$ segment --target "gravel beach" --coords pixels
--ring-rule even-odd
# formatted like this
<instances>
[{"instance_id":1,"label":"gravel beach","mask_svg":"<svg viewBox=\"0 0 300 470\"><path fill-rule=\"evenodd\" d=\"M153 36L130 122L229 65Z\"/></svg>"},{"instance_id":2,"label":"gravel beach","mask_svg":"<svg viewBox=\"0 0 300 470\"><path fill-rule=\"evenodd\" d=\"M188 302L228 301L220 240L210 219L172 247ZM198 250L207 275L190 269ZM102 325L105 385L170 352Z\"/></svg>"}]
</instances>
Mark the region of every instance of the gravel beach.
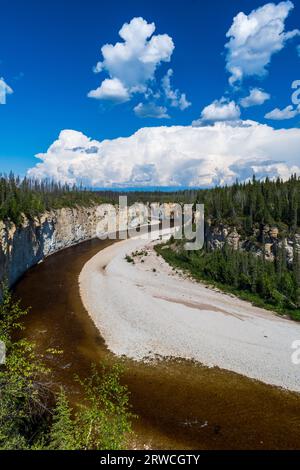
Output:
<instances>
[{"instance_id":1,"label":"gravel beach","mask_svg":"<svg viewBox=\"0 0 300 470\"><path fill-rule=\"evenodd\" d=\"M300 339L300 325L290 320L279 317L271 312L253 306L249 303L207 287L175 272L153 249L154 242L136 238L123 241L110 246L99 253L86 263L79 277L80 291L83 303L101 334L108 348L115 354L119 356L125 355L136 360L145 360L171 357L195 360L209 367L215 366L236 372L261 381L295 391L300 391L300 365L294 365L291 359L293 342ZM125 256L129 255L136 251L144 253L134 257L135 263L126 262Z\"/></svg>"}]
</instances>

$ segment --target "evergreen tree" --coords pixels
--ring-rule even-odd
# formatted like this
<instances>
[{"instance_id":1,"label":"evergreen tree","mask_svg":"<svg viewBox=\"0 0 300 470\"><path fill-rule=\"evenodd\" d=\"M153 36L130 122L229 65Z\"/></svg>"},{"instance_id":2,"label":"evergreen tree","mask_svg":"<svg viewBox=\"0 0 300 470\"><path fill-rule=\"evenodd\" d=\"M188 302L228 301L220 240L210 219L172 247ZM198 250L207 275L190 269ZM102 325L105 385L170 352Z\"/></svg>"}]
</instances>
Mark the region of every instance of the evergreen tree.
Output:
<instances>
[{"instance_id":1,"label":"evergreen tree","mask_svg":"<svg viewBox=\"0 0 300 470\"><path fill-rule=\"evenodd\" d=\"M53 450L76 450L75 431L75 427L73 419L72 421L71 411L67 397L65 392L62 388L59 394L58 394L56 406L54 412L52 425L50 433L50 443L49 448Z\"/></svg>"}]
</instances>

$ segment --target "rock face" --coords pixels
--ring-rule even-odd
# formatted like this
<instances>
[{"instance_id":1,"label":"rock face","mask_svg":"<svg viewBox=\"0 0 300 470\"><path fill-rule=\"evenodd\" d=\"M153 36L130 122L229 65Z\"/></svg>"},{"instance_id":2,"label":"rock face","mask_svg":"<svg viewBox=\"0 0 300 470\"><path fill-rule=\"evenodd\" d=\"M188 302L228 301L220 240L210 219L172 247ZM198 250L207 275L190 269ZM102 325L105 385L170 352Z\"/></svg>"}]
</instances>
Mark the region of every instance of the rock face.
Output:
<instances>
[{"instance_id":1,"label":"rock face","mask_svg":"<svg viewBox=\"0 0 300 470\"><path fill-rule=\"evenodd\" d=\"M108 221L116 219L115 214L119 214L119 209L105 203L99 206L71 208L65 208L44 213L40 217L30 220L24 217L22 225L18 226L8 221L4 222L0 221L0 281L6 280L9 286L13 285L27 270L48 256L60 250L70 246L96 237L99 230L104 232L109 230ZM148 216L141 209L139 204L129 207L128 216L128 227L135 227L148 221Z\"/></svg>"},{"instance_id":2,"label":"rock face","mask_svg":"<svg viewBox=\"0 0 300 470\"><path fill-rule=\"evenodd\" d=\"M235 227L231 228L232 227L222 225L212 226L209 220L206 229L206 241L211 249L215 249L222 248L226 242L230 246L235 250L238 250L240 247L240 236L237 231Z\"/></svg>"},{"instance_id":3,"label":"rock face","mask_svg":"<svg viewBox=\"0 0 300 470\"><path fill-rule=\"evenodd\" d=\"M205 238L208 245L212 250L221 248L226 244L236 250L242 250L251 252L259 256L265 256L265 260L274 261L276 254L276 250L279 248L283 248L286 254L287 263L291 265L293 262L294 253L300 253L300 235L295 234L295 238L279 238L279 231L277 227L266 225L260 227L260 229L253 228L253 236L247 239L241 237L236 228L221 224L217 225L213 225L209 219L206 225Z\"/></svg>"}]
</instances>

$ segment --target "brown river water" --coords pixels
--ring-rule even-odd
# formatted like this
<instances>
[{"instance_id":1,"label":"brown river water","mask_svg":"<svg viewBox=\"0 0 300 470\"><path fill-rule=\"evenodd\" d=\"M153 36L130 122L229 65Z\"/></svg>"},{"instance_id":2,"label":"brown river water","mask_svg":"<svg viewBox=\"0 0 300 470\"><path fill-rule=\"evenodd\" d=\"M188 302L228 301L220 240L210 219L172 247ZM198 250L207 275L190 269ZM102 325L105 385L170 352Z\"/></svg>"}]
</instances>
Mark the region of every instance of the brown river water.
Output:
<instances>
[{"instance_id":1,"label":"brown river water","mask_svg":"<svg viewBox=\"0 0 300 470\"><path fill-rule=\"evenodd\" d=\"M42 263L29 270L15 286L15 295L22 300L22 306L31 306L31 310L24 320L25 328L22 335L34 341L40 354L51 348L56 348L64 352L60 355L46 355L45 360L51 368L51 377L54 384L62 384L67 390L72 401L80 400L80 392L74 380L74 375L86 376L89 372L91 363L103 363L110 364L121 360L125 368L122 381L128 385L133 412L139 417L133 424L137 438L131 445L138 448L148 447L157 449L300 449L300 395L269 386L234 373L215 368L210 369L189 361L167 360L150 364L138 363L124 358L118 359L108 351L101 336L82 304L79 292L78 277L85 262L110 243L110 241L92 240L67 249L49 257Z\"/></svg>"}]
</instances>

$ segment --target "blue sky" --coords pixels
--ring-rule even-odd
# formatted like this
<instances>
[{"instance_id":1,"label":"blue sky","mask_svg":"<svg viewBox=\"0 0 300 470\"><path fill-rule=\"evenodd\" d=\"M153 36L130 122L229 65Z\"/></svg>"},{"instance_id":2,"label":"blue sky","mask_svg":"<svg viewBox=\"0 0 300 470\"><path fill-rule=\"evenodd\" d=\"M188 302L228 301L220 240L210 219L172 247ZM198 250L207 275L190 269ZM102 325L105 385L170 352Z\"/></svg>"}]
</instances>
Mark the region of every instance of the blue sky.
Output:
<instances>
[{"instance_id":1,"label":"blue sky","mask_svg":"<svg viewBox=\"0 0 300 470\"><path fill-rule=\"evenodd\" d=\"M216 0L208 2L197 0L174 1L116 0L112 3L89 0L46 0L42 2L35 0L0 0L1 8L0 46L0 75L13 90L5 105L0 106L0 153L1 171L13 170L21 175L36 164L35 154L46 151L64 128L79 131L96 141L130 136L142 127L188 125L199 119L202 110L216 100L234 101L238 105L240 99L248 95L251 88L258 88L269 94L271 98L259 106L241 107L242 118L266 123L276 129L286 128L299 129L300 114L290 119L266 120L264 116L275 108L282 110L291 104L291 83L300 77L300 60L296 48L300 41L297 35L286 42L285 46L271 58L266 76L245 76L238 87L228 85L230 74L226 69L226 34L233 22L233 18L241 11L248 15L251 11L263 6L267 2L244 0ZM156 27L154 34L168 34L175 46L169 61L161 61L155 70L155 81L151 80L151 92L155 93L160 90L161 96L154 105L165 109L170 118L140 117L132 110L141 103L153 103L153 99L137 93L131 93L127 102L116 104L105 100L88 98L88 92L97 89L102 81L110 77L107 69L96 75L92 69L98 61L103 60L100 49L106 43L113 44L122 40L117 33L123 25L140 16L149 23L154 22ZM170 68L174 71L171 78L172 90L178 90L178 99L183 92L191 105L182 110L162 96L161 80ZM285 22L285 31L292 31L300 27L300 5L296 5ZM154 165L150 157L149 165Z\"/></svg>"}]
</instances>

